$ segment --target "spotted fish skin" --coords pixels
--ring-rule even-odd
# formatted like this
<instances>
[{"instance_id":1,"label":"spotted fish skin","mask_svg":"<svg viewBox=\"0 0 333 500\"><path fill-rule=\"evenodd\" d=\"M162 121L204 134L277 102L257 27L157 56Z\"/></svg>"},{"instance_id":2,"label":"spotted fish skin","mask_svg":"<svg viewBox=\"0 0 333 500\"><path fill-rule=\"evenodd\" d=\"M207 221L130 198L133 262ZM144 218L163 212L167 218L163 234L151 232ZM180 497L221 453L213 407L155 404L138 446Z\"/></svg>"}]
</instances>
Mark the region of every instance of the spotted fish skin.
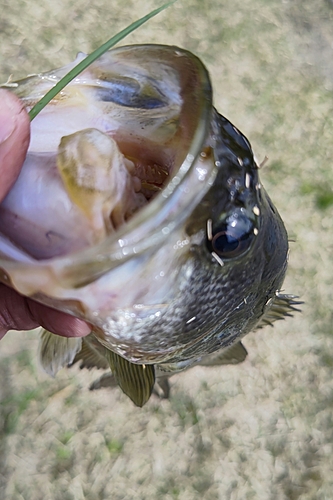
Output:
<instances>
[{"instance_id":1,"label":"spotted fish skin","mask_svg":"<svg viewBox=\"0 0 333 500\"><path fill-rule=\"evenodd\" d=\"M195 300L189 301L185 289L182 307L187 313L187 317L196 319L184 326L184 336L200 339L182 351L181 356L175 355L174 362L184 358L191 358L202 354L203 344L207 354L231 345L253 329L264 314L266 305L270 299L274 300L283 283L287 267L288 245L288 237L282 220L260 182L258 168L254 160L250 144L240 131L225 118L217 113L213 120L214 156L218 171L214 184L193 213L187 228L190 237L205 228L202 241L192 246L187 266L191 262L193 268L189 288L197 291ZM243 247L224 258L221 252L222 267L212 256L212 249L207 244L207 219L203 213L211 213L212 231L217 231L230 214L242 215L252 223L247 239L243 243ZM207 332L204 338L199 334L203 331Z\"/></svg>"},{"instance_id":2,"label":"spotted fish skin","mask_svg":"<svg viewBox=\"0 0 333 500\"><path fill-rule=\"evenodd\" d=\"M254 159L251 147L244 135L225 118L214 111L211 134L203 155L213 155L217 171L214 183L192 213L185 226L183 239L189 242L188 249L177 262L177 270L171 286L176 290L173 300L165 305L158 316L151 316L126 328L111 324L111 335L120 336L122 327L124 334L131 336L131 347L140 363L141 355L145 362L172 363L193 360L231 345L253 330L265 312L266 305L281 288L287 268L288 238L283 222L259 180L259 171ZM211 220L212 232L218 234L221 226L226 233L231 230L225 223L229 217L236 227L240 221L242 240L238 248L231 252L220 251L220 263L213 256L213 249L208 237L207 220ZM135 338L141 339L136 344Z\"/></svg>"}]
</instances>

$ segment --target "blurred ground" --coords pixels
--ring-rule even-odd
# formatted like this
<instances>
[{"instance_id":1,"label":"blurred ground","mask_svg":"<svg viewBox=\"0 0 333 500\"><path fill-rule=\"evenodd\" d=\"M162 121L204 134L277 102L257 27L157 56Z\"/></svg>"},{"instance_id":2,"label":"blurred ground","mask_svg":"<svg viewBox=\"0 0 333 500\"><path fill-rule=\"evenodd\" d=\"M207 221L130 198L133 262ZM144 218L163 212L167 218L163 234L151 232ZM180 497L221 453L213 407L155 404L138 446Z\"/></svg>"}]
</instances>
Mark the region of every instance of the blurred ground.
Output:
<instances>
[{"instance_id":1,"label":"blurred ground","mask_svg":"<svg viewBox=\"0 0 333 500\"><path fill-rule=\"evenodd\" d=\"M172 379L172 396L170 401L151 400L143 409L137 409L119 390L91 393L86 389L96 375L74 369L62 372L52 381L36 365L36 334L10 334L0 344L0 498L11 500L179 499L236 500L331 500L333 496L333 348L332 316L333 244L332 218L333 196L332 142L333 120L333 3L328 0L180 0L177 4L126 39L126 43L174 43L196 53L209 68L214 88L216 107L243 131L251 142L258 159L270 158L262 173L262 180L284 219L291 239L290 265L285 287L286 292L300 295L305 302L303 313L247 337L244 342L250 354L244 365L217 369L196 368ZM126 25L156 7L153 1L85 0L54 2L47 0L0 0L0 81L63 65L73 59L78 50L90 51Z\"/></svg>"}]
</instances>

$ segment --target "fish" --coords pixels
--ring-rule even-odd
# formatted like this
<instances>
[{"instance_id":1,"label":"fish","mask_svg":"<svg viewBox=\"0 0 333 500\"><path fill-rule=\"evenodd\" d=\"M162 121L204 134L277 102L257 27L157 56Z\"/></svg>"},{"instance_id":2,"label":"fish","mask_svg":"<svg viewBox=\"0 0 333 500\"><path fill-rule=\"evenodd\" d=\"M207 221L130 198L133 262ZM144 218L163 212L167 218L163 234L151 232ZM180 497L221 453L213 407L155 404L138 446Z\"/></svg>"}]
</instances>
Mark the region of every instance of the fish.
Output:
<instances>
[{"instance_id":1,"label":"fish","mask_svg":"<svg viewBox=\"0 0 333 500\"><path fill-rule=\"evenodd\" d=\"M0 207L0 281L37 301L83 319L92 325L92 333L84 339L68 339L45 331L41 333L38 354L42 367L53 376L62 368L78 363L85 368L112 369L94 387L117 384L138 407L144 406L158 385L165 397L169 394L168 376L198 365L211 366L244 361L247 352L241 341L248 333L292 314L299 304L295 296L281 293L288 260L288 236L281 217L259 180L259 167L249 142L237 127L215 109L209 74L201 60L192 53L174 46L144 44L119 47L106 53L68 84L32 122L31 144L21 174ZM59 69L35 75L10 84L10 88L21 99L28 110L73 67L86 56L80 53L74 62Z\"/></svg>"}]
</instances>

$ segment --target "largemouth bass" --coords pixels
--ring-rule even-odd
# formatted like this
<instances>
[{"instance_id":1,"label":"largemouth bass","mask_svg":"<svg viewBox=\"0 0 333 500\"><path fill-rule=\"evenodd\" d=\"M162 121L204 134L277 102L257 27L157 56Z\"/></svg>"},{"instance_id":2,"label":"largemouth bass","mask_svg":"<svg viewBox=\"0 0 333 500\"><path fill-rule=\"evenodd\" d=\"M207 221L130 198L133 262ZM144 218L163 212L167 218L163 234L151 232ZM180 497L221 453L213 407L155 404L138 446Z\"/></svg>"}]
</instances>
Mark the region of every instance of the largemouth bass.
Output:
<instances>
[{"instance_id":1,"label":"largemouth bass","mask_svg":"<svg viewBox=\"0 0 333 500\"><path fill-rule=\"evenodd\" d=\"M85 339L67 339L45 332L41 335L40 353L42 364L52 374L76 360L86 366L110 367L117 383L137 405L142 406L149 398L155 382L155 372L163 376L199 364L223 363L226 359L243 360L247 354L239 342L247 333L292 311L296 303L294 297L280 294L287 266L288 240L283 222L259 180L258 169L250 144L243 134L213 107L211 85L208 73L201 61L191 53L175 47L153 45L123 46L105 54L72 82L32 121L32 138L27 158L17 182L0 206L0 280L35 300L84 319L92 324L92 334ZM30 77L10 85L29 110L76 62L61 69Z\"/></svg>"}]
</instances>

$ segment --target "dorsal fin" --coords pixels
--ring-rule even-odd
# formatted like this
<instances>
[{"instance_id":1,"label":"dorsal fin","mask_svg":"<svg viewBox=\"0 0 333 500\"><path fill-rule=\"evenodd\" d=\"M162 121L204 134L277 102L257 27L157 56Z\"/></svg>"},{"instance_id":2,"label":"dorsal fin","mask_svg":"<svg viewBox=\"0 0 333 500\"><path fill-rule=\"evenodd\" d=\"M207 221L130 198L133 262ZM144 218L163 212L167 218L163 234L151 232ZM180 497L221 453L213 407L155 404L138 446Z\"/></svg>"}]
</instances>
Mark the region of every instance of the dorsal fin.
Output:
<instances>
[{"instance_id":1,"label":"dorsal fin","mask_svg":"<svg viewBox=\"0 0 333 500\"><path fill-rule=\"evenodd\" d=\"M284 294L277 292L274 298L273 298L267 303L265 311L263 315L260 319L254 330L260 329L268 325L273 326L274 321L280 320L293 316L294 312L300 312L300 308L296 307L304 303L298 300L297 301L298 297L294 295Z\"/></svg>"}]
</instances>

